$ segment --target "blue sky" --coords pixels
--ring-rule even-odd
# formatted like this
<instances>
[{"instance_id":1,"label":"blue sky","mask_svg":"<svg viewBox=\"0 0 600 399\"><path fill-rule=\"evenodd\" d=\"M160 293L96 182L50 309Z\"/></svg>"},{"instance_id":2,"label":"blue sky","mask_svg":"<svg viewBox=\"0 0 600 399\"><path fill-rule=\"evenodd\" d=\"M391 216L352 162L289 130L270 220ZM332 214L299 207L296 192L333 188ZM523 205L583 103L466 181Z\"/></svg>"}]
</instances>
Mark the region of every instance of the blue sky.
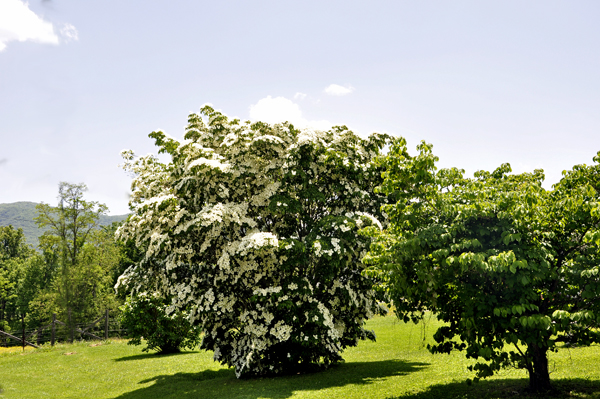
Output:
<instances>
[{"instance_id":1,"label":"blue sky","mask_svg":"<svg viewBox=\"0 0 600 399\"><path fill-rule=\"evenodd\" d=\"M152 1L102 1L48 0L40 1L0 0L0 203L27 201L55 203L59 181L88 184L87 198L108 204L111 214L126 214L130 178L118 167L121 149L131 149L140 155L155 151L147 133L160 129L173 136L182 137L188 114L207 102L231 116L275 122L282 117L304 127L343 124L362 135L376 130L406 137L412 149L421 139L432 143L441 165L465 168L468 173L510 162L515 172L545 169L548 188L560 179L561 171L580 163L590 163L600 146L600 3L592 1L372 1Z\"/></svg>"}]
</instances>

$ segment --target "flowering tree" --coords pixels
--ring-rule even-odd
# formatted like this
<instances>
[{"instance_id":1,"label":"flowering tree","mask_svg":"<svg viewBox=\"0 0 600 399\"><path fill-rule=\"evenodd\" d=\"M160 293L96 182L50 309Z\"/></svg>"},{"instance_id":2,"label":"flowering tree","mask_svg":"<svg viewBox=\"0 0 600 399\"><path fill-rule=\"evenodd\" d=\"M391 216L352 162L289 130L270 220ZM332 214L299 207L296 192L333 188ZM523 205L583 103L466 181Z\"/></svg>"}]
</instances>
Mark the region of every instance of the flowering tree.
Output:
<instances>
[{"instance_id":1,"label":"flowering tree","mask_svg":"<svg viewBox=\"0 0 600 399\"><path fill-rule=\"evenodd\" d=\"M133 214L117 233L124 240L133 239L145 252L142 260L127 270L116 285L125 284L135 292L157 291L174 299L166 312L187 309L191 323L201 326L204 333L202 347L214 351L214 359L234 367L238 377L288 372L305 365L328 364L341 360L340 351L364 338L374 339L374 334L363 327L365 319L381 311L373 288L374 280L365 274L361 260L370 245L370 238L358 233L361 228L374 225L381 227L380 207L388 197L374 193L373 189L381 183L381 169L372 162L390 139L385 135L373 134L367 139L361 139L345 127L335 127L327 132L301 131L286 123L272 126L264 123L239 122L205 106L199 114L190 115L184 142L179 142L160 132L151 133L161 153L169 153L171 160L165 164L152 155L136 158L131 151L124 151L125 169L133 173L131 205Z\"/></svg>"}]
</instances>

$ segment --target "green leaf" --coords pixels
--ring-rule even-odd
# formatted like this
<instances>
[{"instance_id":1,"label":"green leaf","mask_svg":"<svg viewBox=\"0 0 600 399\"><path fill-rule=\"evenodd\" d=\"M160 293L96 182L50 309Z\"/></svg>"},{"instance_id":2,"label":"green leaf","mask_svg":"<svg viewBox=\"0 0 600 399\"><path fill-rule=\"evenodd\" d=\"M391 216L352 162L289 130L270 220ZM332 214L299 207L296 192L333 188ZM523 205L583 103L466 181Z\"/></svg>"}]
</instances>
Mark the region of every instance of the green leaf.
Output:
<instances>
[{"instance_id":1,"label":"green leaf","mask_svg":"<svg viewBox=\"0 0 600 399\"><path fill-rule=\"evenodd\" d=\"M519 320L521 324L523 327L527 327L528 323L528 321L527 317L523 316L519 319Z\"/></svg>"}]
</instances>

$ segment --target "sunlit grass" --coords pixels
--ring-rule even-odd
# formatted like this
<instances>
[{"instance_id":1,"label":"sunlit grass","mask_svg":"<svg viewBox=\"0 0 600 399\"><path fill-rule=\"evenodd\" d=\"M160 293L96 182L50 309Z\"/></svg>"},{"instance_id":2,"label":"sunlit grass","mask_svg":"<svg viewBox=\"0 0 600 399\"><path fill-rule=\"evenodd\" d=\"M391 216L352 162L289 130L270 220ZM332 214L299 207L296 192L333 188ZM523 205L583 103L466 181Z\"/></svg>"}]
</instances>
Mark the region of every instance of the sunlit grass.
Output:
<instances>
[{"instance_id":1,"label":"sunlit grass","mask_svg":"<svg viewBox=\"0 0 600 399\"><path fill-rule=\"evenodd\" d=\"M25 351L32 351L36 349L27 345L24 349L22 347L18 347L12 346L14 347L0 347L0 354L9 353L21 353Z\"/></svg>"},{"instance_id":2,"label":"sunlit grass","mask_svg":"<svg viewBox=\"0 0 600 399\"><path fill-rule=\"evenodd\" d=\"M200 351L185 352L175 355L155 355L141 352L141 347L128 346L124 341L109 341L97 346L92 342L59 345L21 352L21 348L0 353L0 382L6 398L121 398L125 399L158 398L321 398L326 399L347 398L493 398L526 397L527 376L525 372L517 370L506 370L490 380L469 386L464 381L472 376L465 368L470 364L461 353L432 356L425 347L438 323L432 318L426 325L403 324L392 317L370 319L368 325L377 333L377 342L361 342L358 347L347 350L344 355L346 362L329 370L319 373L238 381L232 371L212 361L212 353ZM564 350L551 356L550 361L553 371L551 378L560 391L557 397L600 398L600 346Z\"/></svg>"}]
</instances>

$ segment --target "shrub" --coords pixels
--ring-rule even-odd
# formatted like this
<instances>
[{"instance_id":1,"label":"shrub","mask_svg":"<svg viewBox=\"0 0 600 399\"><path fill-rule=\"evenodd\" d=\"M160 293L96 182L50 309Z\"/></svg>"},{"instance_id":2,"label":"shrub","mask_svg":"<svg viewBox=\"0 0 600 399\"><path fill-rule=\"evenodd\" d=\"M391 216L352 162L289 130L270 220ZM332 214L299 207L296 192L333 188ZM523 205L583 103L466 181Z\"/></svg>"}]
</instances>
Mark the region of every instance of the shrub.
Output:
<instances>
[{"instance_id":1,"label":"shrub","mask_svg":"<svg viewBox=\"0 0 600 399\"><path fill-rule=\"evenodd\" d=\"M127 331L130 338L129 345L140 345L144 339L146 346L143 351L155 350L161 353L177 353L183 348L195 348L200 342L200 329L191 325L187 319L187 314L182 311L175 311L167 316L166 309L168 301L156 295L149 295L141 294L134 297L129 297L121 308L121 324Z\"/></svg>"}]
</instances>

